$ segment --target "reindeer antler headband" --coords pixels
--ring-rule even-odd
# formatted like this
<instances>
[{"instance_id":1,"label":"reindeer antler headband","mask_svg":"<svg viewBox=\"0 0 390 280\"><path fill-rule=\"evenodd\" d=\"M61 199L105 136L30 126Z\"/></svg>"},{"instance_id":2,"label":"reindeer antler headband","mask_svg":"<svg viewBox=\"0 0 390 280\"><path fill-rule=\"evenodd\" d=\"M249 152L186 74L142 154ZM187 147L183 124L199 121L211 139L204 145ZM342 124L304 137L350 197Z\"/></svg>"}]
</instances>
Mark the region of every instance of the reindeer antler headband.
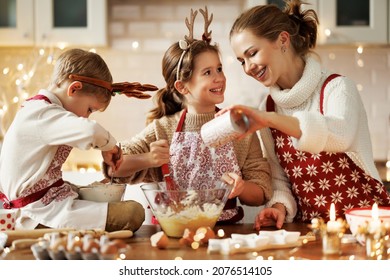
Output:
<instances>
[{"instance_id":1,"label":"reindeer antler headband","mask_svg":"<svg viewBox=\"0 0 390 280\"><path fill-rule=\"evenodd\" d=\"M155 91L159 89L156 86L148 84L141 84L137 82L129 83L130 82L112 83L106 81L94 78L84 76L76 74L70 74L69 79L73 80L87 83L93 85L107 89L114 97L115 93L124 94L128 97L134 97L140 99L146 99L152 96L143 92L145 91Z\"/></svg>"},{"instance_id":2,"label":"reindeer antler headband","mask_svg":"<svg viewBox=\"0 0 390 280\"><path fill-rule=\"evenodd\" d=\"M194 11L191 8L190 21L186 16L185 23L189 31L189 36L186 35L184 36L185 40L179 40L179 46L183 51L178 62L176 76L176 80L179 80L180 75L180 70L183 59L188 50L190 49L191 45L196 39L193 38L193 31L195 19L197 15L198 11ZM205 23L204 28L204 32L202 36L202 40L207 42L210 43L211 41L211 35L212 31L208 31L208 27L209 27L211 23L213 18L213 14L210 15L210 19L208 16L208 10L206 5L205 10L201 9L199 9L200 13L203 15Z\"/></svg>"}]
</instances>

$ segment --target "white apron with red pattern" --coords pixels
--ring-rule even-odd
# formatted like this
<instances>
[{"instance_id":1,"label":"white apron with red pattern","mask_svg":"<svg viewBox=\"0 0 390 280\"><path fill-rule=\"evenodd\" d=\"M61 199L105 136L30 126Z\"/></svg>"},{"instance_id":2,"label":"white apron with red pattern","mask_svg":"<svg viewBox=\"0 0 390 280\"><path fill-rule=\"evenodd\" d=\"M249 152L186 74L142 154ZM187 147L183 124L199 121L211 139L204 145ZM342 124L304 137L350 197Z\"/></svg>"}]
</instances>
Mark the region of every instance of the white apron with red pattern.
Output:
<instances>
[{"instance_id":1,"label":"white apron with red pattern","mask_svg":"<svg viewBox=\"0 0 390 280\"><path fill-rule=\"evenodd\" d=\"M182 189L186 189L190 187L196 189L204 189L210 187L210 182L220 179L223 174L227 172L233 172L241 176L241 172L238 165L232 142L217 148L207 147L202 140L199 132L182 132L182 126L188 111L184 110L175 133L174 133L170 147L170 164L169 162L170 175L177 186ZM237 206L237 198L229 199L218 221L219 222L236 222L242 219L244 215L242 207Z\"/></svg>"},{"instance_id":2,"label":"white apron with red pattern","mask_svg":"<svg viewBox=\"0 0 390 280\"><path fill-rule=\"evenodd\" d=\"M31 187L21 193L19 197L24 197L40 191L54 184L54 186L49 188L42 198L21 208L21 219L17 224L17 228L25 228L29 229L34 228L39 224L54 228L86 228L105 229L107 210L107 203L99 203L83 200L75 199L79 196L76 187L65 181L59 185L54 183L62 180L62 173L61 169L73 147L66 145L60 145L47 171L39 181ZM51 103L46 96L38 95L30 99L43 99Z\"/></svg>"},{"instance_id":3,"label":"white apron with red pattern","mask_svg":"<svg viewBox=\"0 0 390 280\"><path fill-rule=\"evenodd\" d=\"M72 146L60 145L45 175L35 184L21 193L19 197L25 197L32 194L49 187L49 186L53 185L60 179L62 179L62 173L61 169L63 164L66 160L72 150ZM78 197L77 192L73 191L71 186L65 182L58 186L53 187L49 188L45 195L41 198L41 202L45 205L47 205L55 200L60 201L68 197ZM37 95L27 100L44 100L49 103L52 103L46 96L42 95Z\"/></svg>"},{"instance_id":4,"label":"white apron with red pattern","mask_svg":"<svg viewBox=\"0 0 390 280\"><path fill-rule=\"evenodd\" d=\"M65 145L60 145L45 175L33 186L29 188L21 193L21 197L26 196L44 189L58 181L59 178L62 178L62 173L61 169L63 164L66 160L68 156L72 149L72 147ZM69 197L77 198L79 194L72 189L71 185L66 182L64 182L61 186L51 187L41 199L41 201L45 206L54 201L61 201Z\"/></svg>"},{"instance_id":5,"label":"white apron with red pattern","mask_svg":"<svg viewBox=\"0 0 390 280\"><path fill-rule=\"evenodd\" d=\"M281 166L286 173L292 185L292 191L297 201L299 210L295 220L297 221L310 222L313 218L320 217L325 220L329 220L329 211L331 203L335 204L336 212L336 216L344 219L346 210L356 207L371 207L375 202L381 205L390 206L390 198L382 183L364 172L361 168L357 166L349 156L345 153L338 153L322 152L318 154L313 154L297 150L293 146L291 137L275 129L270 129L275 142L275 151ZM274 100L268 95L267 106L267 111L274 111ZM327 82L337 75L328 77L322 88L320 110L323 114L322 105L324 88Z\"/></svg>"}]
</instances>

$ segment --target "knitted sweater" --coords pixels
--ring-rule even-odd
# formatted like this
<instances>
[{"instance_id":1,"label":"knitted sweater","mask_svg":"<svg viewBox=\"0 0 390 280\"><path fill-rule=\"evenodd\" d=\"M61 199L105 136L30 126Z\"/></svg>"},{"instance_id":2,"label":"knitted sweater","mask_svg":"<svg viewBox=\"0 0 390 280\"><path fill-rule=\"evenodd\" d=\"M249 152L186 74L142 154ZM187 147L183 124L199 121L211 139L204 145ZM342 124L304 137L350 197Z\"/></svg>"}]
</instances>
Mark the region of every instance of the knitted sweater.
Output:
<instances>
[{"instance_id":1,"label":"knitted sweater","mask_svg":"<svg viewBox=\"0 0 390 280\"><path fill-rule=\"evenodd\" d=\"M255 133L241 140L233 142L234 150L235 151L239 167L242 173L242 179L253 182L263 189L266 200L270 199L273 193L271 186L271 176L268 162L263 156L259 140ZM170 145L173 135L176 130L182 111L169 116L165 116L152 122L140 133L128 141L121 142L124 154L137 154L149 152L151 143L162 139L168 140ZM201 126L214 118L215 113L199 114L195 114L187 113L182 131L187 132L200 131ZM124 179L128 183L151 182L162 181L163 177L160 168L150 168L150 169L139 171Z\"/></svg>"},{"instance_id":2,"label":"knitted sweater","mask_svg":"<svg viewBox=\"0 0 390 280\"><path fill-rule=\"evenodd\" d=\"M339 77L330 81L325 88L323 104L323 114L320 113L320 91L325 80L331 73L321 69L321 65L313 58L308 57L302 77L291 89L282 90L277 87L270 87L270 93L275 103L275 111L280 114L294 116L299 120L300 129L302 133L301 138L297 139L292 137L294 148L311 153L328 152L344 152L361 168L368 174L381 181L373 160L372 147L366 113L358 91L354 83L346 77ZM285 172L280 165L274 150L274 142L269 128L260 130L264 153L270 164L274 194L273 198L265 206L271 206L277 202L283 203L287 210L286 222L291 222L297 211L297 206L291 191L291 185ZM265 99L258 109L266 111L266 104Z\"/></svg>"}]
</instances>

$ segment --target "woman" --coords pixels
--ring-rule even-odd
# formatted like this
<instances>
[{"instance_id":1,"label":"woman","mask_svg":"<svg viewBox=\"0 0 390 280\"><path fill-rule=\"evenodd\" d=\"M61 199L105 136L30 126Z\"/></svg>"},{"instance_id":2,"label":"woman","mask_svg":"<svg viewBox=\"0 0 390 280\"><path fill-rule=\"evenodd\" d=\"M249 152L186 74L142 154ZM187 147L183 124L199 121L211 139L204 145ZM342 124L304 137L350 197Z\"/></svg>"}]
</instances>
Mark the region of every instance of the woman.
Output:
<instances>
[{"instance_id":1,"label":"woman","mask_svg":"<svg viewBox=\"0 0 390 280\"><path fill-rule=\"evenodd\" d=\"M316 44L318 19L314 10L301 11L302 1L293 0L287 2L283 11L273 5L265 5L253 7L238 17L232 27L230 34L231 45L246 74L252 77L271 90L267 99L258 110L239 105L231 106L220 111L218 115L232 109L241 109L250 119L251 125L247 134L259 130L265 150L265 155L270 162L274 195L265 208L256 216L255 229L275 224L279 229L284 223L295 220L309 222L316 216L328 220L331 203L335 203L337 216L343 217L345 210L354 207L370 207L375 201L380 205L390 205L390 199L384 188L374 164L366 113L355 84L346 77L335 75L321 68L320 64L310 55Z\"/></svg>"}]
</instances>

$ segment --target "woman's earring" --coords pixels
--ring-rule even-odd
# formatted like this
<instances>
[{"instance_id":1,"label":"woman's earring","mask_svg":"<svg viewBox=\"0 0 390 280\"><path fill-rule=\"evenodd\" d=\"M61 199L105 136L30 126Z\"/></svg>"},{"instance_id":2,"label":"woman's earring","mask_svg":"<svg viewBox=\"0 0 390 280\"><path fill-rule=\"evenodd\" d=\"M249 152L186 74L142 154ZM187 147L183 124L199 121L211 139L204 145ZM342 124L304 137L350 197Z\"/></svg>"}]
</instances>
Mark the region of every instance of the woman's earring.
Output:
<instances>
[{"instance_id":1,"label":"woman's earring","mask_svg":"<svg viewBox=\"0 0 390 280\"><path fill-rule=\"evenodd\" d=\"M284 44L281 48L282 52L285 53L286 52L286 48Z\"/></svg>"}]
</instances>

